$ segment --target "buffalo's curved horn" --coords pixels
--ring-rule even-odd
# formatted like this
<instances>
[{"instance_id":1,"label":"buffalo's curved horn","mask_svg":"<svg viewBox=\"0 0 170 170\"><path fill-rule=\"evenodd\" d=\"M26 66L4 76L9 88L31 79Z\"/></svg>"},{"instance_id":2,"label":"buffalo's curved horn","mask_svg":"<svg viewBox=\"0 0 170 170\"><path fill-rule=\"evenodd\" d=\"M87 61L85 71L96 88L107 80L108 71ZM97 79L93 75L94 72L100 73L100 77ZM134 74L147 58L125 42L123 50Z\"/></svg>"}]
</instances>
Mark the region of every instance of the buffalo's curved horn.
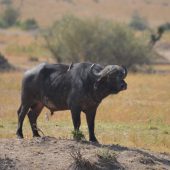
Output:
<instances>
[{"instance_id":1,"label":"buffalo's curved horn","mask_svg":"<svg viewBox=\"0 0 170 170\"><path fill-rule=\"evenodd\" d=\"M98 77L100 77L100 79L106 76L111 72L118 71L116 70L120 69L120 66L116 65L108 65L102 69L99 73L96 73L93 69L95 65L94 63L90 68L90 72L92 72L92 74Z\"/></svg>"},{"instance_id":2,"label":"buffalo's curved horn","mask_svg":"<svg viewBox=\"0 0 170 170\"><path fill-rule=\"evenodd\" d=\"M113 73L120 69L120 66L116 65L107 65L104 69L99 72L99 73L101 77L101 78L107 76L111 71Z\"/></svg>"},{"instance_id":3,"label":"buffalo's curved horn","mask_svg":"<svg viewBox=\"0 0 170 170\"><path fill-rule=\"evenodd\" d=\"M122 65L122 71L124 75L124 79L126 77L128 72L126 67Z\"/></svg>"}]
</instances>

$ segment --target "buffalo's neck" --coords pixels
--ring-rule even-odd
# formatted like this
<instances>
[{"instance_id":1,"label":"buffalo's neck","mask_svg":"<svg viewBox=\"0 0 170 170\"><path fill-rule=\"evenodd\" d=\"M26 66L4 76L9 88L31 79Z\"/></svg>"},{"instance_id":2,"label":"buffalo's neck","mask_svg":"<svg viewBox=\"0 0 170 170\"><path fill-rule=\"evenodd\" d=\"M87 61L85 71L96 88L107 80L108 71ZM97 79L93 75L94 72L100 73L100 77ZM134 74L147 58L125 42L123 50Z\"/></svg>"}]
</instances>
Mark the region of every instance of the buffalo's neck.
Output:
<instances>
[{"instance_id":1,"label":"buffalo's neck","mask_svg":"<svg viewBox=\"0 0 170 170\"><path fill-rule=\"evenodd\" d=\"M94 81L93 79L89 81L88 86L86 86L85 91L88 91L88 95L91 96L92 100L93 98L93 101L99 104L102 100L110 94L111 94L110 90L106 89L108 88L104 86L99 87L99 89L95 90L94 88L94 84L96 80Z\"/></svg>"},{"instance_id":2,"label":"buffalo's neck","mask_svg":"<svg viewBox=\"0 0 170 170\"><path fill-rule=\"evenodd\" d=\"M101 89L94 91L93 95L93 99L97 102L99 103L105 98L109 95L110 95L110 93L108 89L104 89L100 90Z\"/></svg>"}]
</instances>

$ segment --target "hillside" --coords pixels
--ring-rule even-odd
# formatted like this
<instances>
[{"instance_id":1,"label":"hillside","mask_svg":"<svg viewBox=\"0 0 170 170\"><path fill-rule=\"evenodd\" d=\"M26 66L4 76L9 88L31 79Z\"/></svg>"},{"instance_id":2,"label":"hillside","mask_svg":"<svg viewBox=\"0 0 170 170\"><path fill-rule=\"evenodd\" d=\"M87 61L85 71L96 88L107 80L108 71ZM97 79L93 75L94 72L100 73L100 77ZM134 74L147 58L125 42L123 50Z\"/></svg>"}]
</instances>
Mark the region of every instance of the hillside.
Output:
<instances>
[{"instance_id":1,"label":"hillside","mask_svg":"<svg viewBox=\"0 0 170 170\"><path fill-rule=\"evenodd\" d=\"M73 140L58 139L49 137L41 137L43 138L29 140L5 139L1 139L0 144L0 169L3 170L27 169L32 170L39 169L46 170L44 169L57 170L79 169L84 170L89 169L108 170L117 169L121 170L125 169L126 170L141 170L152 169L156 170L161 169L168 170L170 166L170 155L168 154L155 153L141 149L129 148L118 145L95 145L88 142L77 142Z\"/></svg>"},{"instance_id":2,"label":"hillside","mask_svg":"<svg viewBox=\"0 0 170 170\"><path fill-rule=\"evenodd\" d=\"M47 26L53 23L57 19L66 14L74 14L83 17L89 17L93 16L105 18L120 22L129 22L130 19L133 13L137 11L139 14L147 19L151 25L158 25L169 21L170 11L170 1L166 0L118 0L120 1L114 0L47 0L36 1L34 0L13 0L15 5L21 12L21 19L34 18L38 21L41 26ZM2 4L1 7L2 9Z\"/></svg>"}]
</instances>

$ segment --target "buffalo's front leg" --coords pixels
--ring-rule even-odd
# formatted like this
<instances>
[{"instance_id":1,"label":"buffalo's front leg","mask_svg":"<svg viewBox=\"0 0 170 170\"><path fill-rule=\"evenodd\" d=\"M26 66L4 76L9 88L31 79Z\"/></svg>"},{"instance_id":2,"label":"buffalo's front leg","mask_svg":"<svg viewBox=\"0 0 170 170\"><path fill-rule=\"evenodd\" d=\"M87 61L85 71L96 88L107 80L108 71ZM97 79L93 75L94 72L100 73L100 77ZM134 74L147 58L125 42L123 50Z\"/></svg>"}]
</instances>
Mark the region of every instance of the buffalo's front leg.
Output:
<instances>
[{"instance_id":1,"label":"buffalo's front leg","mask_svg":"<svg viewBox=\"0 0 170 170\"><path fill-rule=\"evenodd\" d=\"M95 136L94 130L95 126L95 120L96 110L92 111L84 112L86 113L86 117L89 133L89 141L96 142L98 142Z\"/></svg>"},{"instance_id":2,"label":"buffalo's front leg","mask_svg":"<svg viewBox=\"0 0 170 170\"><path fill-rule=\"evenodd\" d=\"M80 131L79 130L81 124L81 120L80 117L81 109L76 107L77 108L72 108L71 111L72 119L74 127L74 130Z\"/></svg>"}]
</instances>

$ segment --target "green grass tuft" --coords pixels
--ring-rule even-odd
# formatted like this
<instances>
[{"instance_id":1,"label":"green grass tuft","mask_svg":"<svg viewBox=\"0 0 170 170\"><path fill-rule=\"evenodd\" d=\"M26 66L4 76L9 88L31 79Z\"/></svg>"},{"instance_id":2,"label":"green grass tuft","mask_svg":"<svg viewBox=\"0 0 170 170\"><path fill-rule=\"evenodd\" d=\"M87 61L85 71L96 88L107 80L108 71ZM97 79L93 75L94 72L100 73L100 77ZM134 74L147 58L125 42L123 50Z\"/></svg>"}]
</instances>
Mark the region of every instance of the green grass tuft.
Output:
<instances>
[{"instance_id":1,"label":"green grass tuft","mask_svg":"<svg viewBox=\"0 0 170 170\"><path fill-rule=\"evenodd\" d=\"M81 133L83 132L79 130L76 130L72 131L73 138L78 141L83 140L81 139L85 139L85 137L83 133Z\"/></svg>"}]
</instances>

